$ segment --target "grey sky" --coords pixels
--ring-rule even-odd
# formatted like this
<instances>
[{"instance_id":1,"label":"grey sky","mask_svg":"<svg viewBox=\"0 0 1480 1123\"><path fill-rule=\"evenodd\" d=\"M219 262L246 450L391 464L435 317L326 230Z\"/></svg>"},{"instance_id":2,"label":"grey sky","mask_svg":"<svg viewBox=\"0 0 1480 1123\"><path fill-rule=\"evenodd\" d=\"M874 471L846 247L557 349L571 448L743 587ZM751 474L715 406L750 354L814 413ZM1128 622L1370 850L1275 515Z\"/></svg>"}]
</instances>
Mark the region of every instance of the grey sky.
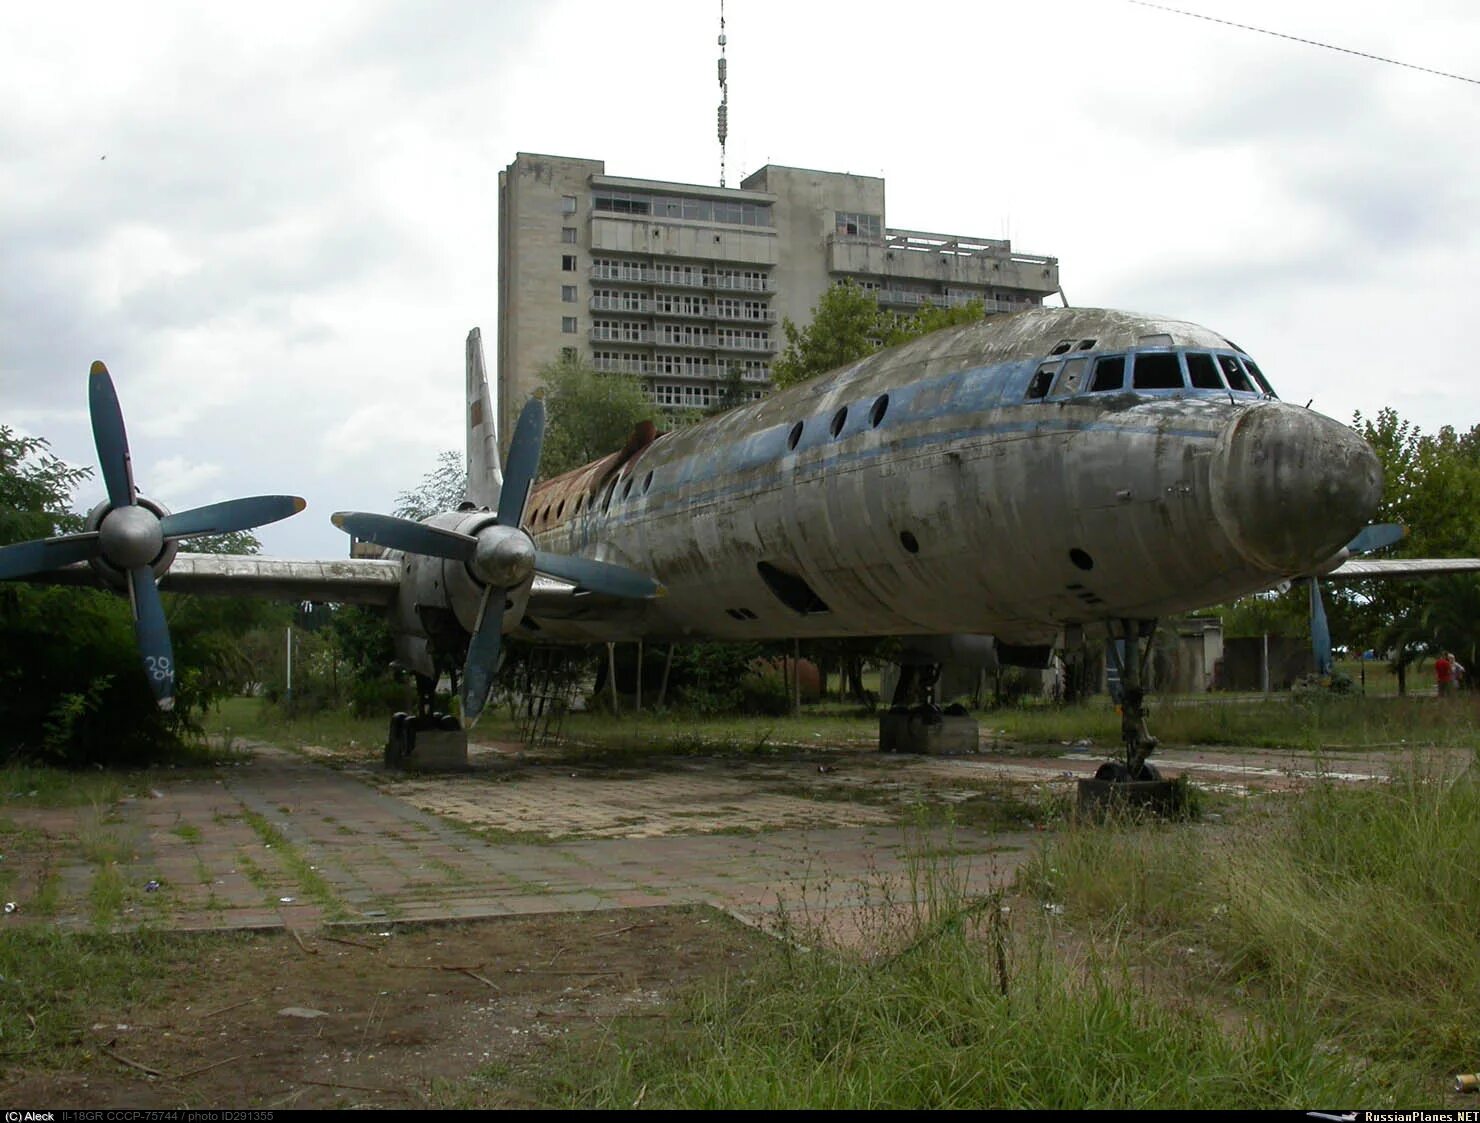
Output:
<instances>
[{"instance_id":1,"label":"grey sky","mask_svg":"<svg viewBox=\"0 0 1480 1123\"><path fill-rule=\"evenodd\" d=\"M326 520L335 509L385 510L461 440L462 337L476 324L494 353L497 172L520 150L602 158L612 174L715 183L716 3L316 3L11 5L0 8L0 421L46 437L69 462L94 465L84 392L89 361L104 358L117 380L142 488L176 509L239 494L288 490L308 497L309 511L261 534L271 554L341 557L347 542ZM1162 313L1205 323L1252 351L1283 396L1345 420L1389 405L1428 430L1480 421L1467 354L1480 262L1477 228L1479 87L1110 0L1023 3L811 4L727 0L731 89L729 183L767 162L885 175L891 226L1010 238L1021 251L1056 255L1072 302ZM1480 9L1467 2L1362 3L1184 0L1180 7L1480 77ZM102 496L96 480L77 501Z\"/></svg>"}]
</instances>

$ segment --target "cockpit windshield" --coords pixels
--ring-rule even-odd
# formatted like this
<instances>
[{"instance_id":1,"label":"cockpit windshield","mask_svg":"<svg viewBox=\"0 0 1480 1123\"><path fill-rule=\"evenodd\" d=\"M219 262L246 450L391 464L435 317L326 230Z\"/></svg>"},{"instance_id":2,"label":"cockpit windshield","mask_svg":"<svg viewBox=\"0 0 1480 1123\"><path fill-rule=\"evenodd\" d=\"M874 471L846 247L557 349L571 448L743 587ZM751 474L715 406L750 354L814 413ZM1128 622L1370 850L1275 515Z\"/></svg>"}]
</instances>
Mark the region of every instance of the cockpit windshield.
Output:
<instances>
[{"instance_id":1,"label":"cockpit windshield","mask_svg":"<svg viewBox=\"0 0 1480 1123\"><path fill-rule=\"evenodd\" d=\"M1158 347L1132 350L1121 354L1101 354L1065 361L1052 358L1039 366L1024 397L1028 400L1058 399L1117 391L1178 391L1205 392L1277 396L1256 363L1240 353Z\"/></svg>"}]
</instances>

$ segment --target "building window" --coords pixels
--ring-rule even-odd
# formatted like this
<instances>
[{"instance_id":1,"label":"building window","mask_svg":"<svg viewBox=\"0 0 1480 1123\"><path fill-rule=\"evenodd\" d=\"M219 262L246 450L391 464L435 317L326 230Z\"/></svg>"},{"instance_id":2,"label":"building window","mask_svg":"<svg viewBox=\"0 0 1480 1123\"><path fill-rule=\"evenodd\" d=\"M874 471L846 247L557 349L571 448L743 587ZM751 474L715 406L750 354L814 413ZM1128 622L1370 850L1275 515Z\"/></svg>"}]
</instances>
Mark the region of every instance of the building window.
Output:
<instances>
[{"instance_id":1,"label":"building window","mask_svg":"<svg viewBox=\"0 0 1480 1123\"><path fill-rule=\"evenodd\" d=\"M566 271L571 272L576 271L577 267L575 255L562 255L562 271Z\"/></svg>"},{"instance_id":2,"label":"building window","mask_svg":"<svg viewBox=\"0 0 1480 1123\"><path fill-rule=\"evenodd\" d=\"M563 195L562 200L561 211L565 214L574 214L577 210L577 198L573 195Z\"/></svg>"},{"instance_id":3,"label":"building window","mask_svg":"<svg viewBox=\"0 0 1480 1123\"><path fill-rule=\"evenodd\" d=\"M577 233L576 228L570 227L562 227L561 232L561 242L567 244L576 244L577 240Z\"/></svg>"},{"instance_id":4,"label":"building window","mask_svg":"<svg viewBox=\"0 0 1480 1123\"><path fill-rule=\"evenodd\" d=\"M844 236L852 236L872 238L879 238L882 234L882 222L880 216L854 212L836 212L836 234Z\"/></svg>"},{"instance_id":5,"label":"building window","mask_svg":"<svg viewBox=\"0 0 1480 1123\"><path fill-rule=\"evenodd\" d=\"M577 290L575 285L561 285L561 296L562 302L573 303L577 301Z\"/></svg>"},{"instance_id":6,"label":"building window","mask_svg":"<svg viewBox=\"0 0 1480 1123\"><path fill-rule=\"evenodd\" d=\"M577 330L577 317L562 317L562 333L575 333Z\"/></svg>"}]
</instances>

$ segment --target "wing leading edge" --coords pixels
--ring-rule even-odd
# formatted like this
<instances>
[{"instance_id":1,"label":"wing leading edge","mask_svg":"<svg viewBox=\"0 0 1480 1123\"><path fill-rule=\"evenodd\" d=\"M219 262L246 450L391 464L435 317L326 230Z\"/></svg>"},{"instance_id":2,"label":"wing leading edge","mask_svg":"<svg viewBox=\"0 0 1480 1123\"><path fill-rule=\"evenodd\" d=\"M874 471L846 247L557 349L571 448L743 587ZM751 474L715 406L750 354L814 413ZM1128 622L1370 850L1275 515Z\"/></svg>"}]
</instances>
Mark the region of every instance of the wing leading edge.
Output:
<instances>
[{"instance_id":1,"label":"wing leading edge","mask_svg":"<svg viewBox=\"0 0 1480 1123\"><path fill-rule=\"evenodd\" d=\"M398 559L355 559L327 561L277 559L254 556L180 553L158 583L160 590L212 596L248 596L287 601L309 601L362 604L388 607L394 603L400 582L402 566ZM83 562L30 578L37 583L95 586L100 584L92 567Z\"/></svg>"},{"instance_id":2,"label":"wing leading edge","mask_svg":"<svg viewBox=\"0 0 1480 1123\"><path fill-rule=\"evenodd\" d=\"M1400 558L1396 559L1349 559L1330 572L1321 576L1321 581L1336 581L1374 579L1418 578L1480 571L1480 558L1457 558L1415 559Z\"/></svg>"}]
</instances>

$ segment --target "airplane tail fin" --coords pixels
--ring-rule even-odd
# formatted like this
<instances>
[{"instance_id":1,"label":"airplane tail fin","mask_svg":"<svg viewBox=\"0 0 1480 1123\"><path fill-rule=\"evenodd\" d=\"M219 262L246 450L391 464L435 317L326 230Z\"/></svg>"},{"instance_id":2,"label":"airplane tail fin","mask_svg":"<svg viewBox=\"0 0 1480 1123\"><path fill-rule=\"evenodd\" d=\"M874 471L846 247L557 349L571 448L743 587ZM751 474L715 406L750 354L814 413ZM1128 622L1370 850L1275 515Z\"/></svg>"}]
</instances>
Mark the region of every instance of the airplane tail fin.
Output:
<instances>
[{"instance_id":1,"label":"airplane tail fin","mask_svg":"<svg viewBox=\"0 0 1480 1123\"><path fill-rule=\"evenodd\" d=\"M497 411L491 399L485 368L480 329L476 327L469 332L466 343L466 386L468 419L467 442L467 496L476 506L497 509L503 481L500 459Z\"/></svg>"}]
</instances>

